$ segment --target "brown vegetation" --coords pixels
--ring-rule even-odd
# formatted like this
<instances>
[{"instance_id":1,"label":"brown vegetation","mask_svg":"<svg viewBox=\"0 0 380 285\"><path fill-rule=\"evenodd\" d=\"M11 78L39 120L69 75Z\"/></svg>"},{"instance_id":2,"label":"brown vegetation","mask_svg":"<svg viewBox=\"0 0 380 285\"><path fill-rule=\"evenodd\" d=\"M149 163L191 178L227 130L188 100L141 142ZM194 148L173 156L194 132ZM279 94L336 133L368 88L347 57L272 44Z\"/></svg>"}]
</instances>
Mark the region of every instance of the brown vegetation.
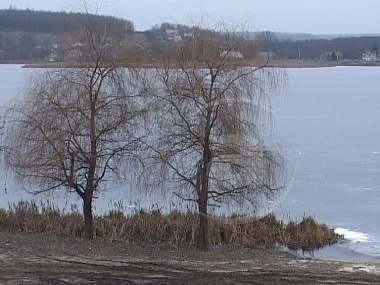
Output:
<instances>
[{"instance_id":1,"label":"brown vegetation","mask_svg":"<svg viewBox=\"0 0 380 285\"><path fill-rule=\"evenodd\" d=\"M214 246L228 244L239 244L249 248L256 247L272 247L278 244L286 245L293 250L311 251L336 242L340 238L335 232L324 224L318 224L311 217L306 217L299 223L294 222L284 223L271 214L267 216L259 218L244 216L219 217L209 216L209 232L210 244ZM125 216L120 210L114 210L105 215L94 217L95 238L114 242L155 244L184 247L192 247L196 245L199 222L198 214L193 212L182 213L175 210L168 214L163 214L158 210L147 211L141 210L132 215ZM21 201L17 204L13 204L8 211L0 208L0 229L16 233L40 234L65 237L84 237L83 216L74 209L71 213L63 213L50 204L38 206L35 202Z\"/></svg>"}]
</instances>

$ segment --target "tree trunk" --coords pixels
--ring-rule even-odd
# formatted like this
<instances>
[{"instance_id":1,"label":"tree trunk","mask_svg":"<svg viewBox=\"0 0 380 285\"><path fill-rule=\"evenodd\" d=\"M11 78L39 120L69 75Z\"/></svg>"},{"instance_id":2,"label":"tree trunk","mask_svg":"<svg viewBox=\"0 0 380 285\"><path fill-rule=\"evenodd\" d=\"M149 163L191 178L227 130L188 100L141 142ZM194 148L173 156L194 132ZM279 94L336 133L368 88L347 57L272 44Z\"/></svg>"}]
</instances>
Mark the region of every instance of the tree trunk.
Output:
<instances>
[{"instance_id":1,"label":"tree trunk","mask_svg":"<svg viewBox=\"0 0 380 285\"><path fill-rule=\"evenodd\" d=\"M199 209L199 223L200 221L198 235L197 246L199 249L206 250L208 249L209 240L208 225L207 204L207 193L206 196L202 193L199 197L198 203Z\"/></svg>"},{"instance_id":2,"label":"tree trunk","mask_svg":"<svg viewBox=\"0 0 380 285\"><path fill-rule=\"evenodd\" d=\"M92 206L92 196L90 195L86 195L83 200L83 204L84 224L84 238L87 239L93 239L93 225Z\"/></svg>"},{"instance_id":3,"label":"tree trunk","mask_svg":"<svg viewBox=\"0 0 380 285\"><path fill-rule=\"evenodd\" d=\"M200 220L198 236L197 245L199 249L206 250L208 249L209 242L208 221L208 200L209 182L209 178L211 163L211 151L209 147L208 141L206 139L202 161L201 165L203 166L199 168L200 178L201 179L197 185L198 189L197 190L198 196L199 218ZM210 137L208 135L204 137Z\"/></svg>"},{"instance_id":4,"label":"tree trunk","mask_svg":"<svg viewBox=\"0 0 380 285\"><path fill-rule=\"evenodd\" d=\"M84 197L84 209L85 231L85 239L93 239L93 226L92 205L92 201L94 189L95 174L96 170L97 162L97 157L96 126L96 109L97 97L100 89L94 92L93 88L96 83L96 74L98 71L98 66L96 66L92 72L92 76L89 86L90 103L91 107L90 124L90 138L91 154L89 160L89 166L87 175L87 183L85 192ZM102 76L100 80L104 79Z\"/></svg>"}]
</instances>

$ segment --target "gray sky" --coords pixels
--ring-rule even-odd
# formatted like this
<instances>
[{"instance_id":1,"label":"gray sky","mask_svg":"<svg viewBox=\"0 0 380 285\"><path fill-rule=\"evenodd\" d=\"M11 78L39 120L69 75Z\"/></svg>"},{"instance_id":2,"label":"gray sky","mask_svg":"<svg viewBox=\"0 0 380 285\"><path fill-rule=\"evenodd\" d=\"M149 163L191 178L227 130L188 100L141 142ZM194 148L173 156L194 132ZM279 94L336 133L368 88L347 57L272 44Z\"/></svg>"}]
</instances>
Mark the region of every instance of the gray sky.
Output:
<instances>
[{"instance_id":1,"label":"gray sky","mask_svg":"<svg viewBox=\"0 0 380 285\"><path fill-rule=\"evenodd\" d=\"M91 3L101 3L98 14L114 15L132 21L135 25L136 30L143 30L151 28L155 23L170 22L188 24L192 23L192 18L199 21L200 15L211 15L213 20L222 18L227 23L239 24L249 22L249 30L266 30L284 32L300 32L318 34L345 34L368 33L380 33L380 0L374 0L239 0L197 0L193 1L171 0L105 0L101 1L87 1L91 7L95 7ZM20 9L48 10L53 11L72 11L79 12L83 11L83 0L0 0L0 9L8 8L13 5Z\"/></svg>"}]
</instances>

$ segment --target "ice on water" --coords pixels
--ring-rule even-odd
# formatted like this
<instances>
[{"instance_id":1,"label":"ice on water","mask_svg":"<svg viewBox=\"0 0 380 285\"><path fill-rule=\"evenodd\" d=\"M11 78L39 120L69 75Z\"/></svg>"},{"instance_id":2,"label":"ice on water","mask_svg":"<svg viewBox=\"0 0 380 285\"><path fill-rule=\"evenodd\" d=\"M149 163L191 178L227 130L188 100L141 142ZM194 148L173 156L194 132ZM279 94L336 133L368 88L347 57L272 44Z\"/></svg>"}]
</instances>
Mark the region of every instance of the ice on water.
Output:
<instances>
[{"instance_id":1,"label":"ice on water","mask_svg":"<svg viewBox=\"0 0 380 285\"><path fill-rule=\"evenodd\" d=\"M336 233L342 236L347 240L353 241L356 242L363 242L368 240L368 236L364 233L358 232L356 232L352 230L344 228L339 228L339 227L334 229L335 233Z\"/></svg>"}]
</instances>

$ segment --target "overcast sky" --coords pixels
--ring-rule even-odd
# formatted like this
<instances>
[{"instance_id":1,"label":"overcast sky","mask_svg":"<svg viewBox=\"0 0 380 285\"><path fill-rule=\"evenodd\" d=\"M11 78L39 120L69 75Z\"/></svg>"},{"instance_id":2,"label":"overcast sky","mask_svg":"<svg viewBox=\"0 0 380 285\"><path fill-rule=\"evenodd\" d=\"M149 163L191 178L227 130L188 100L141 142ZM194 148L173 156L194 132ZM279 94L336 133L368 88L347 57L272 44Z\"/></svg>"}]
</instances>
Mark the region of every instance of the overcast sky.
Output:
<instances>
[{"instance_id":1,"label":"overcast sky","mask_svg":"<svg viewBox=\"0 0 380 285\"><path fill-rule=\"evenodd\" d=\"M168 22L188 24L192 22L192 18L199 19L200 15L212 15L213 19L223 18L225 22L235 24L249 21L249 30L266 30L282 32L297 32L319 34L335 34L380 33L380 0L234 0L193 0L104 0L95 2L101 3L98 14L112 15L124 18L133 22L136 30L145 30L163 22ZM83 11L83 0L0 0L0 9L6 9L12 5L19 9L25 9L59 11L72 11L79 12ZM94 1L87 1L92 8Z\"/></svg>"}]
</instances>

